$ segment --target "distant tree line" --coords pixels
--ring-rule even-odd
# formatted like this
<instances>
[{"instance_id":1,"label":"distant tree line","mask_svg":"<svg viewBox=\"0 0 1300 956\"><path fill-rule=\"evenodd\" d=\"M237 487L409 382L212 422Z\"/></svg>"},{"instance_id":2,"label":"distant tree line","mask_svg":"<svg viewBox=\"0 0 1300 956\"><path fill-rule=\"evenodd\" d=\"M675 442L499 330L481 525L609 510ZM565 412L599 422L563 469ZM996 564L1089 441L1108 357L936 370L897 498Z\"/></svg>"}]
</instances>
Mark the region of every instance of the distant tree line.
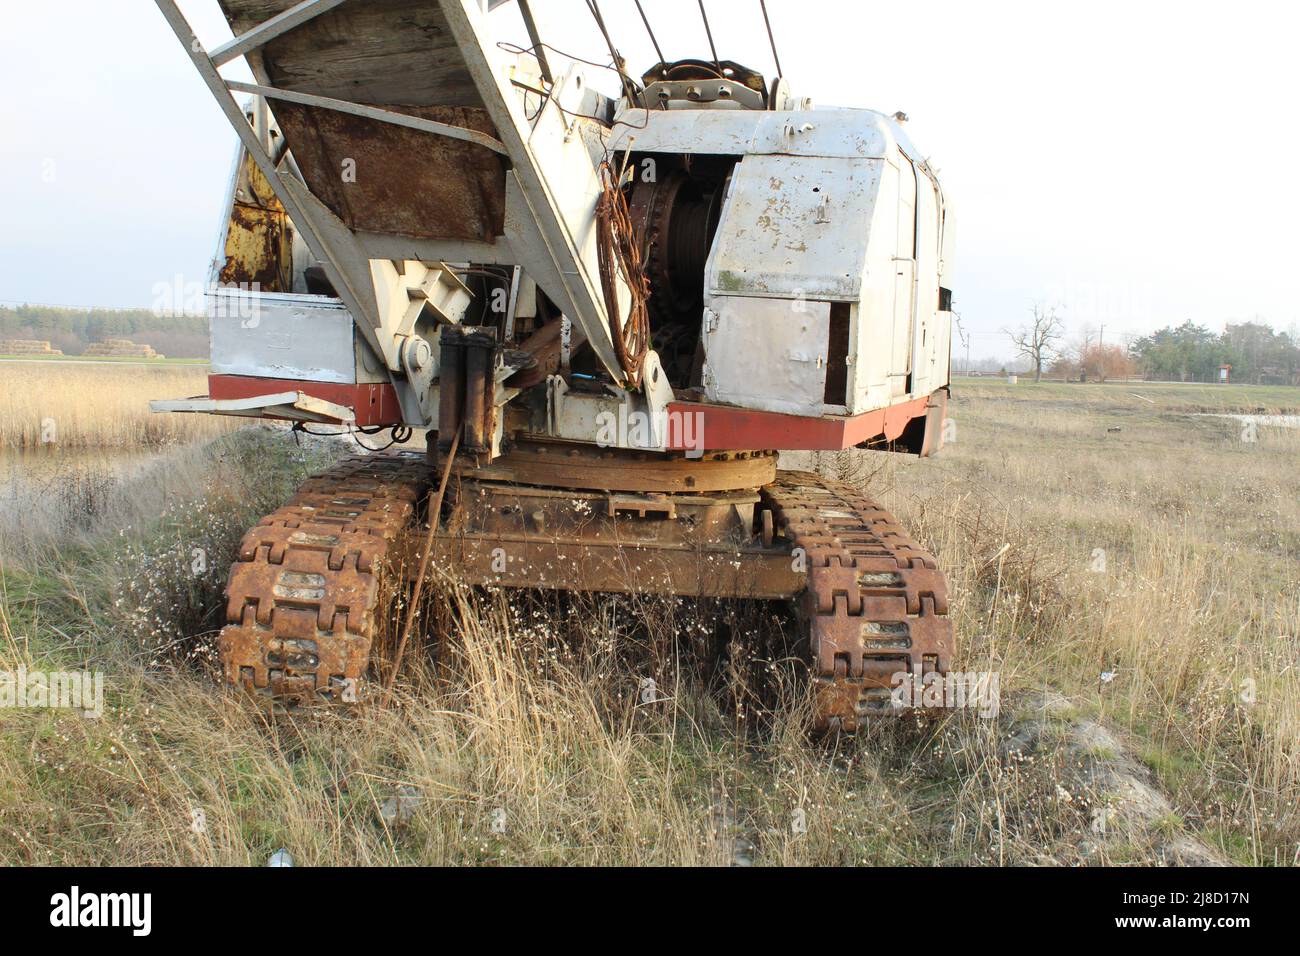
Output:
<instances>
[{"instance_id":1,"label":"distant tree line","mask_svg":"<svg viewBox=\"0 0 1300 956\"><path fill-rule=\"evenodd\" d=\"M1134 340L1127 348L1103 342L1099 328L1095 342L1089 330L1072 346L1064 346L1065 324L1054 309L1035 303L1029 320L1017 327L1003 330L1017 350L1017 359L1026 362L1036 381L1046 372L1050 377L1074 381L1104 381L1140 377L1150 380L1193 382L1218 382L1222 366L1230 366L1229 379L1236 383L1300 385L1300 335L1293 324L1289 332L1278 332L1262 321L1228 323L1220 334L1189 321Z\"/></svg>"},{"instance_id":2,"label":"distant tree line","mask_svg":"<svg viewBox=\"0 0 1300 956\"><path fill-rule=\"evenodd\" d=\"M1051 366L1048 375L1053 378L1097 382L1134 379L1138 374L1138 363L1122 346L1088 342L1082 345L1071 354L1061 354Z\"/></svg>"},{"instance_id":3,"label":"distant tree line","mask_svg":"<svg viewBox=\"0 0 1300 956\"><path fill-rule=\"evenodd\" d=\"M1130 353L1142 374L1148 379L1211 382L1216 380L1221 366L1231 365L1231 381L1256 384L1300 384L1300 343L1291 334L1275 332L1269 325L1256 322L1229 324L1220 335L1188 321L1176 327L1168 327L1135 341L1130 347Z\"/></svg>"},{"instance_id":4,"label":"distant tree line","mask_svg":"<svg viewBox=\"0 0 1300 956\"><path fill-rule=\"evenodd\" d=\"M84 310L25 305L14 307L0 307L0 339L31 339L51 342L52 347L71 355L81 355L89 344L111 338L128 339L138 344L147 344L163 355L176 358L207 358L209 354L208 324L205 316L160 316L149 310L117 310L95 309Z\"/></svg>"}]
</instances>

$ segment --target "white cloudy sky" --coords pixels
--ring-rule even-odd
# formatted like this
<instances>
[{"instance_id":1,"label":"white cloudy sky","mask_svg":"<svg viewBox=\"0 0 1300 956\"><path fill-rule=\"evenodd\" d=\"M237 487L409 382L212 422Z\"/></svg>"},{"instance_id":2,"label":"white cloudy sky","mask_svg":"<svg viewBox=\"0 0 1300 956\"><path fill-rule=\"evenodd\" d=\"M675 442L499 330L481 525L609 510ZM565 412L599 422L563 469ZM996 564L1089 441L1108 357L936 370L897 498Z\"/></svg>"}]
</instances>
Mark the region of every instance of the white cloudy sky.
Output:
<instances>
[{"instance_id":1,"label":"white cloudy sky","mask_svg":"<svg viewBox=\"0 0 1300 956\"><path fill-rule=\"evenodd\" d=\"M1007 351L998 330L1021 320L1034 300L1058 303L1074 330L1105 324L1107 340L1189 318L1213 327L1257 315L1282 330L1300 321L1294 298L1300 189L1295 173L1300 127L1293 121L1295 16L1283 4L1092 0L1070 4L1037 2L833 2L829 0L769 0L785 74L796 90L820 103L907 111L912 137L937 167L958 215L957 307L976 336L975 355ZM0 75L0 300L79 305L148 306L159 281L201 280L212 251L234 137L150 0L48 0L39 4L6 4ZM721 55L773 72L756 0L706 0ZM669 58L707 55L696 0L654 0L644 4ZM543 37L558 47L597 58L602 47L580 0L533 0L558 27ZM631 0L600 0L617 42L634 68L650 66L654 55ZM186 0L181 4L210 45L223 37L215 0Z\"/></svg>"}]
</instances>

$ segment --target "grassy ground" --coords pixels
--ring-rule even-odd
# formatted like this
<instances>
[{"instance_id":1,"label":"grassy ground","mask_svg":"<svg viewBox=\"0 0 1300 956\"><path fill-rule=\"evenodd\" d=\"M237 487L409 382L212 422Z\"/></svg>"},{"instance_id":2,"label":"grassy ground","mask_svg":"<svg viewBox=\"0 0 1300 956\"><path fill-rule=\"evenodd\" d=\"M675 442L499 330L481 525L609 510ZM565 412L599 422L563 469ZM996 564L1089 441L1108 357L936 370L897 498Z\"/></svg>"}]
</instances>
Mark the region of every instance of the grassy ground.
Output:
<instances>
[{"instance_id":1,"label":"grassy ground","mask_svg":"<svg viewBox=\"0 0 1300 956\"><path fill-rule=\"evenodd\" d=\"M53 356L43 355L8 355L0 353L0 362L92 363L171 366L208 366L208 360L201 358L177 358L167 357L148 359L126 356L96 356L74 355Z\"/></svg>"},{"instance_id":2,"label":"grassy ground","mask_svg":"<svg viewBox=\"0 0 1300 956\"><path fill-rule=\"evenodd\" d=\"M956 389L985 397L1029 402L1036 404L1060 402L1073 406L1148 408L1194 413L1300 414L1300 388L1277 386L1226 385L1134 382L1074 383L1046 381L1034 383L1031 378L1021 376L1017 385L1007 385L1003 379L961 378L956 381Z\"/></svg>"},{"instance_id":3,"label":"grassy ground","mask_svg":"<svg viewBox=\"0 0 1300 956\"><path fill-rule=\"evenodd\" d=\"M939 555L950 577L962 668L999 672L1004 708L992 721L964 711L935 722L880 721L854 740L812 745L803 734L804 695L779 656L782 619L760 606L698 607L657 599L554 601L441 587L425 614L441 667L422 661L405 675L394 709L270 722L213 688L210 669L224 567L243 529L332 453L329 445L297 450L288 436L255 429L176 456L157 476L107 503L93 530L0 566L0 667L101 668L108 674L108 711L99 721L58 711L0 711L0 863L259 863L284 846L300 865L390 863L872 864L1125 863L1222 860L1291 865L1300 851L1300 679L1295 668L1300 628L1300 431L1262 428L1250 443L1232 421L1195 417L1177 396L1129 403L1106 387L1096 395L980 384L960 387L950 408L957 441L934 462L866 453L819 457L818 467L866 485ZM1248 390L1244 402L1294 409L1287 396L1256 401ZM135 501L146 494L159 504L154 518ZM194 573L195 548L207 556L206 571ZM653 701L642 698L647 677L659 688Z\"/></svg>"},{"instance_id":4,"label":"grassy ground","mask_svg":"<svg viewBox=\"0 0 1300 956\"><path fill-rule=\"evenodd\" d=\"M187 397L207 393L206 366L181 364L125 365L119 362L67 362L39 361L7 363L0 371L0 449L99 448L140 448L213 437L231 429L228 421L211 416L151 414L148 403L151 399Z\"/></svg>"}]
</instances>

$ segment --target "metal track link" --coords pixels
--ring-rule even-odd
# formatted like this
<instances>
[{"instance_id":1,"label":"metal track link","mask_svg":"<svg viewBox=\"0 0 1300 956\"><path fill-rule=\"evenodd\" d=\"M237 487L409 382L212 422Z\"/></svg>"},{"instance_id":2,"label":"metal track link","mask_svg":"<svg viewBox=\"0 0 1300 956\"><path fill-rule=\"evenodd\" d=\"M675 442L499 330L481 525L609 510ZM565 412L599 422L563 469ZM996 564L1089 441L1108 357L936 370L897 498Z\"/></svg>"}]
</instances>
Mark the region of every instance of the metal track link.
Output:
<instances>
[{"instance_id":1,"label":"metal track link","mask_svg":"<svg viewBox=\"0 0 1300 956\"><path fill-rule=\"evenodd\" d=\"M893 516L852 486L811 473L782 471L774 484L762 489L765 506L772 511L776 530L792 543L797 560L807 561L807 587L797 600L800 616L809 628L812 674L815 685L815 719L818 730L853 732L868 715L899 713L891 695L899 673L948 672L954 645L946 582L934 557L907 536Z\"/></svg>"},{"instance_id":2,"label":"metal track link","mask_svg":"<svg viewBox=\"0 0 1300 956\"><path fill-rule=\"evenodd\" d=\"M428 483L428 466L423 454L389 453L349 458L303 483L291 501L261 521L244 538L227 582L227 623L218 640L226 682L289 709L314 702L352 703L369 663L389 559L401 552L393 544L413 522Z\"/></svg>"}]
</instances>

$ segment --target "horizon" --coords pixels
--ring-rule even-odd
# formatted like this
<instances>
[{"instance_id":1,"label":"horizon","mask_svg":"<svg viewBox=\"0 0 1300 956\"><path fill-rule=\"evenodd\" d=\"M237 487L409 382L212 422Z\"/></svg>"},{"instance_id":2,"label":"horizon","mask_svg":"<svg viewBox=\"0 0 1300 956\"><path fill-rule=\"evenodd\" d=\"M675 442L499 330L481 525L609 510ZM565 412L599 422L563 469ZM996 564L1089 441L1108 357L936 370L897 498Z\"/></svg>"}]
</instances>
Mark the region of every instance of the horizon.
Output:
<instances>
[{"instance_id":1,"label":"horizon","mask_svg":"<svg viewBox=\"0 0 1300 956\"><path fill-rule=\"evenodd\" d=\"M979 353L974 351L968 356L961 339L954 333L952 357L953 374L959 376L969 373L973 369L983 373L997 365L1012 374L1027 374L1019 369L1019 363L1030 363L1026 368L1032 372L1032 364L1027 357L1017 352L1008 330L976 334L1005 339L1005 351ZM170 320L179 323L207 320L206 312L187 311L179 313L162 311L145 307L72 306L43 303L12 303L0 301L0 314L25 309L46 310L58 313L115 314L152 317L164 324ZM1171 322L1143 335L1121 333L1120 340L1107 343L1096 328L1080 329L1076 334L1067 328L1058 345L1050 350L1053 361L1073 361L1070 356L1092 343L1093 337L1098 336L1097 345L1116 346L1129 353L1137 342L1160 333L1179 329L1187 322ZM1281 329L1253 319L1244 319L1237 322L1227 322L1222 329L1198 323L1192 324L1220 338L1227 336L1229 329L1249 325L1263 325L1275 334L1287 336L1293 345L1300 347L1300 336L1295 329Z\"/></svg>"},{"instance_id":2,"label":"horizon","mask_svg":"<svg viewBox=\"0 0 1300 956\"><path fill-rule=\"evenodd\" d=\"M1295 336L1300 314L1289 293L1290 223L1300 211L1300 186L1285 180L1258 183L1265 202L1246 194L1243 158L1295 153L1300 133L1280 122L1287 85L1285 31L1266 29L1269 7L1256 2L1237 8L1230 19L1185 16L1185 8L1158 2L1136 10L1109 0L1086 10L1047 10L1019 1L973 10L955 2L908 9L852 8L818 0L796 5L779 0L769 5L781 61L796 93L828 103L909 114L908 133L935 165L956 213L955 309L976 353L1000 348L1036 302L1060 309L1072 338L1101 328L1118 342L1190 320L1220 333L1227 325L1254 320ZM236 139L153 4L113 5L72 0L17 12L14 32L57 32L63 54L53 63L32 43L0 63L0 117L12 132L0 146L0 198L11 225L0 240L0 303L125 310L151 307L160 282L206 280ZM579 0L550 0L543 8L542 38L576 56L609 59ZM662 0L649 15L669 58L707 50L695 2ZM773 57L760 19L713 17L719 53L774 75ZM633 4L606 3L610 31L635 73L657 59ZM214 0L181 3L208 45L229 36ZM508 5L491 15L501 37L518 37L517 13ZM844 27L826 34L808 26L828 18ZM1250 270L1235 266L1250 249ZM1229 136L1251 140L1234 150ZM935 55L925 60L918 36Z\"/></svg>"}]
</instances>

